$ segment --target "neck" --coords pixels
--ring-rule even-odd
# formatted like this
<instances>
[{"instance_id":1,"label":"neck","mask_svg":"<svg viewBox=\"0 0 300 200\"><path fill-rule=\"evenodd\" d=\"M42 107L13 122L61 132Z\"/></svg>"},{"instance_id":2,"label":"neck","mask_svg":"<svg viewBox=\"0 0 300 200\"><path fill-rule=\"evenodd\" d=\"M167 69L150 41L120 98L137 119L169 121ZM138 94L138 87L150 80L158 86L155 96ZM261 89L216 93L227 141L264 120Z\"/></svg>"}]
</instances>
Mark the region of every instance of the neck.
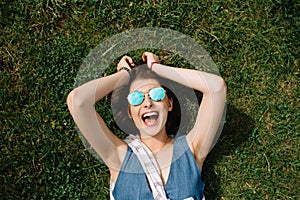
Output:
<instances>
[{"instance_id":1,"label":"neck","mask_svg":"<svg viewBox=\"0 0 300 200\"><path fill-rule=\"evenodd\" d=\"M169 143L172 139L168 137L168 136L165 130L164 130L159 133L153 136L147 136L141 137L141 141L154 153L159 151L165 147L165 145Z\"/></svg>"}]
</instances>

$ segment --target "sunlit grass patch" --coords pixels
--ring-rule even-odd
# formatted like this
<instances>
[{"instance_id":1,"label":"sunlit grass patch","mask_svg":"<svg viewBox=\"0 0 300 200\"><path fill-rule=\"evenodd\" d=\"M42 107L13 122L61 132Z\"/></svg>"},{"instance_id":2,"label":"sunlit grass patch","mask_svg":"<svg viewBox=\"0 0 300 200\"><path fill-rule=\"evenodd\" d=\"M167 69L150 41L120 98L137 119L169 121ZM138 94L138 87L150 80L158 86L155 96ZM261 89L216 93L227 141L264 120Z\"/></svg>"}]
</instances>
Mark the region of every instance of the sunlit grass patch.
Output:
<instances>
[{"instance_id":1,"label":"sunlit grass patch","mask_svg":"<svg viewBox=\"0 0 300 200\"><path fill-rule=\"evenodd\" d=\"M85 149L80 140L74 123L67 109L66 98L74 86L75 78L82 61L94 47L116 34L129 29L144 27L156 27L169 28L190 36L207 50L214 60L227 84L227 120L222 134L218 143L207 159L203 173L207 181L205 192L207 199L295 199L300 196L298 191L299 179L299 70L299 9L300 5L295 1L251 1L247 2L235 1L193 1L189 2L173 1L149 1L148 3L140 1L59 1L4 1L0 3L1 19L0 46L0 87L1 167L0 190L4 199L109 199L109 176L108 169ZM175 55L165 51L156 49L164 63L172 65L180 64L185 67L189 67L189 63ZM128 53L138 60L142 50ZM106 121L113 124L112 119L107 111L109 105L102 111L108 113ZM106 73L113 73L115 68L111 68Z\"/></svg>"}]
</instances>

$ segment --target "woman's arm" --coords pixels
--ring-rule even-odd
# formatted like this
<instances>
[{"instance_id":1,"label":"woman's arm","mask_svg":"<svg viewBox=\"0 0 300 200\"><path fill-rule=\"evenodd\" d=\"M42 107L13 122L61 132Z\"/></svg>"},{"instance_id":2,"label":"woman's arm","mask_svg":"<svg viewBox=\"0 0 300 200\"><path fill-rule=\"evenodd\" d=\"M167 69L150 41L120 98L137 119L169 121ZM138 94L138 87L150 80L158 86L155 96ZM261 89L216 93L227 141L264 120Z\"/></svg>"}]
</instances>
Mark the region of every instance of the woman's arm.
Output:
<instances>
[{"instance_id":1,"label":"woman's arm","mask_svg":"<svg viewBox=\"0 0 300 200\"><path fill-rule=\"evenodd\" d=\"M202 163L209 152L210 148L213 143L221 121L223 114L225 105L226 95L226 85L223 79L219 76L212 74L196 70L177 68L170 67L160 64L152 64L152 70L158 74L158 75L199 91L203 93L203 97L197 116L195 124L191 131L188 133L187 138L191 145L191 148L199 162L197 163ZM155 62L159 62L158 57L153 54L149 53L144 53L143 59L147 61L148 66L151 67L151 63Z\"/></svg>"},{"instance_id":2,"label":"woman's arm","mask_svg":"<svg viewBox=\"0 0 300 200\"><path fill-rule=\"evenodd\" d=\"M95 103L104 97L116 88L121 86L127 83L129 76L125 69L118 72L109 76L100 78L86 83L70 92L68 96L67 101L68 107L72 116L74 120L81 132L95 150L107 165L111 168L115 169L119 169L126 152L127 146L124 142L111 132L100 115L96 111L94 105Z\"/></svg>"}]
</instances>

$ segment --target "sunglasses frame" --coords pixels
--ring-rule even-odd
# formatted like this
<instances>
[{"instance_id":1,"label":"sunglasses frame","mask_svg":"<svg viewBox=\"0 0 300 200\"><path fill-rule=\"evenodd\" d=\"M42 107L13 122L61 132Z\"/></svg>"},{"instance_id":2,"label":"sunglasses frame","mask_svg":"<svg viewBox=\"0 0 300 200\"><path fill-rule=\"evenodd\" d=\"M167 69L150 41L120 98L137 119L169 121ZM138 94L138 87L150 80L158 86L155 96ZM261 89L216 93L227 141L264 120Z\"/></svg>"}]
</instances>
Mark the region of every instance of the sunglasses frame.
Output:
<instances>
[{"instance_id":1,"label":"sunglasses frame","mask_svg":"<svg viewBox=\"0 0 300 200\"><path fill-rule=\"evenodd\" d=\"M138 106L142 104L145 99L145 94L148 94L148 97L152 100L156 102L162 101L165 98L166 94L166 90L162 87L153 87L155 88L151 88L148 92L143 93L142 91L133 91L128 94L127 99L128 103L133 106ZM143 97L142 101L138 104L135 105L131 103L129 99L131 94L133 93L140 93L144 96ZM151 98L150 94L152 89L162 89L164 92L164 94L162 98L157 100L155 100L152 98Z\"/></svg>"}]
</instances>

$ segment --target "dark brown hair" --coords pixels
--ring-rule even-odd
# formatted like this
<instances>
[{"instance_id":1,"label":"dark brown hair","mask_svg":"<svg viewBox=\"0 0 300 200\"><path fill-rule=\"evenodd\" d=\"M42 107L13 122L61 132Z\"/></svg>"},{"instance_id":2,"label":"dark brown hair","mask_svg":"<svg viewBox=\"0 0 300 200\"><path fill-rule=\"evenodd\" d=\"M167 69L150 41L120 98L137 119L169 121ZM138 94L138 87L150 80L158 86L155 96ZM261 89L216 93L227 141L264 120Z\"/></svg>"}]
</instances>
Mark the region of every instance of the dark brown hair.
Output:
<instances>
[{"instance_id":1,"label":"dark brown hair","mask_svg":"<svg viewBox=\"0 0 300 200\"><path fill-rule=\"evenodd\" d=\"M146 64L133 68L130 72L130 79L127 84L119 88L115 89L112 94L111 99L113 114L116 124L121 130L128 134L139 134L139 132L133 121L129 116L128 111L129 111L129 107L127 99L127 95L129 94L130 87L132 82L137 79L153 79L159 82L160 84L166 91L167 96L173 100L173 107L172 111L169 111L167 120L166 125L166 131L169 136L173 137L176 135L180 125L182 113L179 102L173 91L174 91L174 87L173 87L176 83L167 79L161 77L154 72L148 68Z\"/></svg>"}]
</instances>

